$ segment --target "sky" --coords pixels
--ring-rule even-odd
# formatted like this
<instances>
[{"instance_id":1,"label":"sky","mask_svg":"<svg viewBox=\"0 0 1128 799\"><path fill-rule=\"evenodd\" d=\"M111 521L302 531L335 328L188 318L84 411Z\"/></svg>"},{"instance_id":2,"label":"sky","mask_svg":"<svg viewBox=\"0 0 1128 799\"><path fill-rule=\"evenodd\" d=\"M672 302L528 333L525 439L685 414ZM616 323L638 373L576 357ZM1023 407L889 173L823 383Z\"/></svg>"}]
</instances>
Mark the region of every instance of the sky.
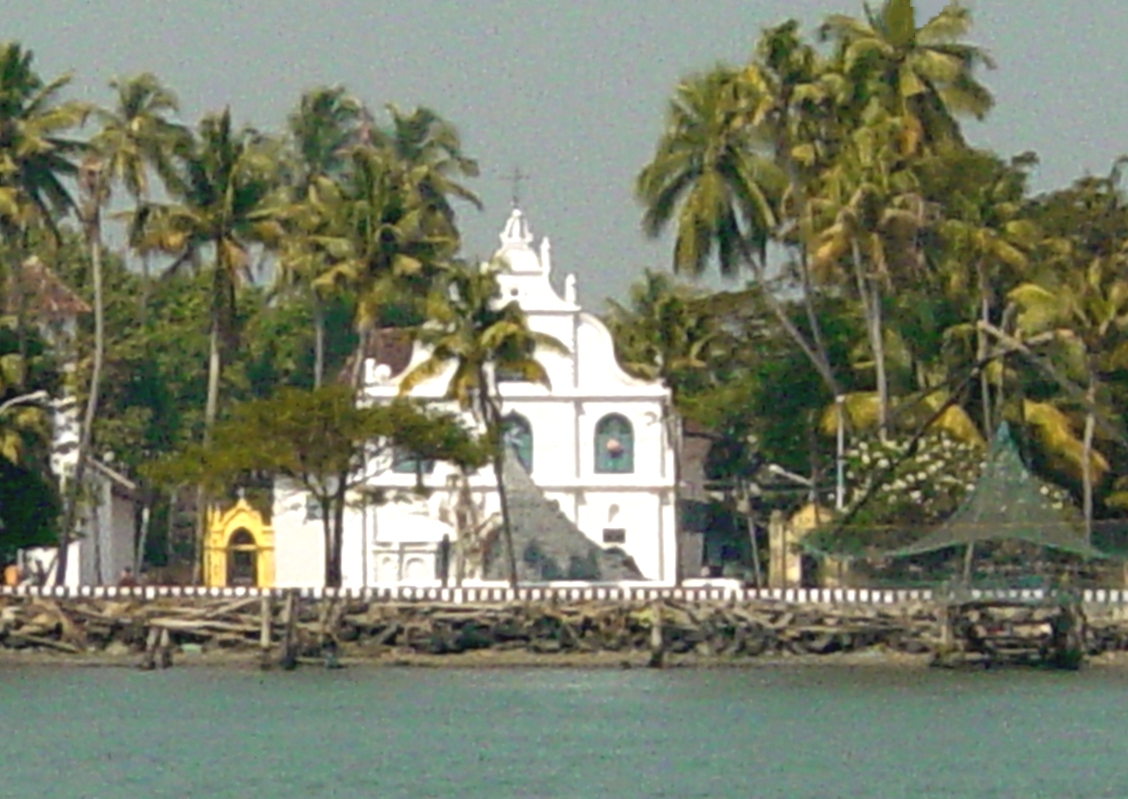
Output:
<instances>
[{"instance_id":1,"label":"sky","mask_svg":"<svg viewBox=\"0 0 1128 799\"><path fill-rule=\"evenodd\" d=\"M597 310L606 296L622 297L645 268L668 269L670 240L645 241L632 189L634 178L649 159L662 130L666 101L680 77L718 64L746 61L759 30L792 17L813 28L827 13L861 14L859 0L292 0L4 0L0 38L17 40L35 52L37 69L45 76L74 71L74 96L109 104L108 79L151 70L178 93L186 122L229 104L238 120L278 132L304 89L340 83L370 105L429 106L459 126L466 152L480 161L482 176L471 183L487 207L480 213L468 208L461 217L466 254L488 258L509 212L514 168L530 176L521 185L520 203L536 235L551 237L555 277L575 271L582 303ZM969 3L976 20L972 41L988 48L1000 66L982 77L997 96L998 107L986 122L965 128L970 141L1008 155L1034 149L1043 159L1034 184L1039 191L1066 184L1085 172L1104 173L1128 145L1125 139L1128 7L1124 0L979 0ZM932 16L945 0L916 0L918 16Z\"/></svg>"}]
</instances>

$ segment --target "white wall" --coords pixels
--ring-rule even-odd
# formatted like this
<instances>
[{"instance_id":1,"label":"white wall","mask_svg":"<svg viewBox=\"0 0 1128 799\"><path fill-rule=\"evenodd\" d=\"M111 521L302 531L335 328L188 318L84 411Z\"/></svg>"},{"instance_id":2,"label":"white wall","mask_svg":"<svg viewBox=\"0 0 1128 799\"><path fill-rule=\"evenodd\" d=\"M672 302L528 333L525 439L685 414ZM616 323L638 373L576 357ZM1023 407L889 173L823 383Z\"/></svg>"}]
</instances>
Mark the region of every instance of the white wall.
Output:
<instances>
[{"instance_id":1,"label":"white wall","mask_svg":"<svg viewBox=\"0 0 1128 799\"><path fill-rule=\"evenodd\" d=\"M306 495L280 481L276 486L272 518L272 525L275 537L275 585L279 587L303 588L324 586L324 535L321 521L315 518L307 518Z\"/></svg>"}]
</instances>

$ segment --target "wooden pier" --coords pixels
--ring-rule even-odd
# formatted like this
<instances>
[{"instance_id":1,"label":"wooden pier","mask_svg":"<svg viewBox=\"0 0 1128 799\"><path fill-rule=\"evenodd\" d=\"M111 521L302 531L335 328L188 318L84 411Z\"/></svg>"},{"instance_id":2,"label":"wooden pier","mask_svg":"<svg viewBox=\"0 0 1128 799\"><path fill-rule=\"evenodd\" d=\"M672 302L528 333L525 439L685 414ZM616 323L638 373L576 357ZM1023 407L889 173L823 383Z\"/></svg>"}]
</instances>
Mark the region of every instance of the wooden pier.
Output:
<instances>
[{"instance_id":1,"label":"wooden pier","mask_svg":"<svg viewBox=\"0 0 1128 799\"><path fill-rule=\"evenodd\" d=\"M1073 598L1062 596L1038 600L972 599L953 598L943 605L940 617L941 641L933 661L936 666L954 668L972 666L988 668L1000 666L1032 666L1073 671L1081 667L1087 654L1088 624L1080 602Z\"/></svg>"}]
</instances>

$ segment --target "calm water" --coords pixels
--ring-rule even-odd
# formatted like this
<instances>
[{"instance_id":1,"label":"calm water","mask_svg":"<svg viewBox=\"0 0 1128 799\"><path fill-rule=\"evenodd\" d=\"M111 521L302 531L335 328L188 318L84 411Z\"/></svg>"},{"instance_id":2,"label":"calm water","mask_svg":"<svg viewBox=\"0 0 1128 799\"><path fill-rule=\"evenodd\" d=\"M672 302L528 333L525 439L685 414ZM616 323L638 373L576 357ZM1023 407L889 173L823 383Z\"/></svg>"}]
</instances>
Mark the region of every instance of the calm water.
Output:
<instances>
[{"instance_id":1,"label":"calm water","mask_svg":"<svg viewBox=\"0 0 1128 799\"><path fill-rule=\"evenodd\" d=\"M483 797L704 797L853 799L1125 798L1128 790L1128 675L1095 670L1065 675L1014 672L963 674L839 668L661 672L361 670L275 674L191 668L153 674L114 669L20 669L0 670L0 797L123 799L258 797L269 799L344 797Z\"/></svg>"}]
</instances>

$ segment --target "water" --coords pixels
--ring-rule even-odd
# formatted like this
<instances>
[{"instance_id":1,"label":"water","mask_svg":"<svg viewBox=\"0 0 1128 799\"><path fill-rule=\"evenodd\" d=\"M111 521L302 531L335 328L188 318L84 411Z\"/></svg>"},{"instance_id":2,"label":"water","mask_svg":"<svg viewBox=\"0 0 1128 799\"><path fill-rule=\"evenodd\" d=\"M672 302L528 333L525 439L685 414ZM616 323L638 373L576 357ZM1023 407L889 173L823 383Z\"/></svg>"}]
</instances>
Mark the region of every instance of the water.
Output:
<instances>
[{"instance_id":1,"label":"water","mask_svg":"<svg viewBox=\"0 0 1128 799\"><path fill-rule=\"evenodd\" d=\"M0 669L0 798L57 797L88 799L227 798L424 797L502 799L506 797L696 797L756 799L990 799L994 797L1095 799L1127 796L1122 770L1128 734L1128 674L1094 669L1078 674L1015 672L962 673L834 667L708 671L430 670L352 669L341 672L306 670L291 674L198 668L146 673L131 670L23 667Z\"/></svg>"}]
</instances>

